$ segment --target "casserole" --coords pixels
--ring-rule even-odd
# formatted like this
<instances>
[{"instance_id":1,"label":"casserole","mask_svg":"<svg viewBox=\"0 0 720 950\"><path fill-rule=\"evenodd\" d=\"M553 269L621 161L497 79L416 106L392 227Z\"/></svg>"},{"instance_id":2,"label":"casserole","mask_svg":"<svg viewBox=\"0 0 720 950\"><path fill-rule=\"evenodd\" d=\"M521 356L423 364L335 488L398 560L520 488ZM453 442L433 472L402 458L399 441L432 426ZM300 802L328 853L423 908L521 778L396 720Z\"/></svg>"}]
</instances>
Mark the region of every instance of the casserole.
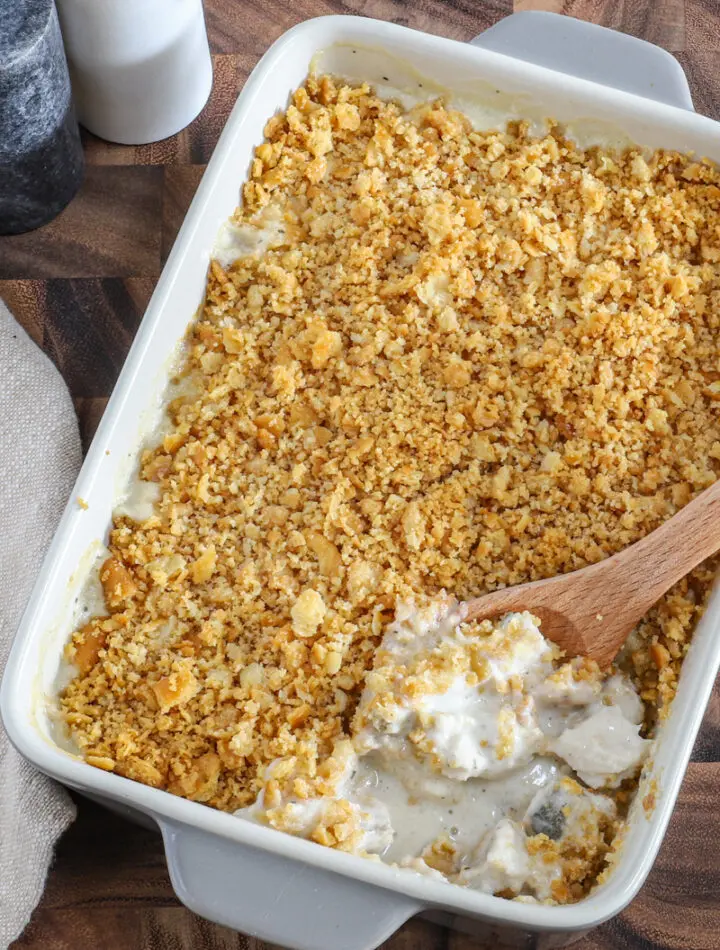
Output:
<instances>
[{"instance_id":1,"label":"casserole","mask_svg":"<svg viewBox=\"0 0 720 950\"><path fill-rule=\"evenodd\" d=\"M137 447L157 422L170 362L189 315L202 298L209 253L219 228L237 204L237 194L265 122L312 67L403 88L419 76L436 89L451 88L456 97L479 103L490 123L506 114L540 119L549 114L591 137L599 130L623 140L719 157L720 143L714 123L683 111L498 55L369 20L333 17L304 24L281 38L260 63L238 101L167 264L60 527L26 613L3 683L2 712L9 734L22 753L44 771L79 790L157 821L163 832L172 881L181 899L192 909L212 919L284 945L302 948L370 948L380 943L408 916L429 909L451 915L452 925L494 932L515 940L529 933L544 933L542 945L556 945L617 913L637 892L659 846L720 659L720 648L713 642L718 606L715 596L694 638L670 717L661 730L654 759L643 780L647 791L658 786L657 807L647 816L642 806L643 786L633 806L628 832L613 874L582 903L564 908L517 904L414 877L405 872L323 849L87 766L54 744L46 700L54 694L61 650L72 626L73 603L83 584L94 550L102 542L122 485L134 461Z\"/></svg>"}]
</instances>

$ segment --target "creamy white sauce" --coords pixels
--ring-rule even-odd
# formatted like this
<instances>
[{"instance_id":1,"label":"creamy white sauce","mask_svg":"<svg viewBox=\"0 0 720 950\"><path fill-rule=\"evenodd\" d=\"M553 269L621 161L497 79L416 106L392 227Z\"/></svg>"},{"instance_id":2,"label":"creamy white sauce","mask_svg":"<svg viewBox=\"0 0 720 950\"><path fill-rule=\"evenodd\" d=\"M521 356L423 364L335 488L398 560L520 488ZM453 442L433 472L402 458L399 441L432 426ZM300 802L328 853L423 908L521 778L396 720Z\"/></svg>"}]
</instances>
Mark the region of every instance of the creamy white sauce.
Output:
<instances>
[{"instance_id":1,"label":"creamy white sauce","mask_svg":"<svg viewBox=\"0 0 720 950\"><path fill-rule=\"evenodd\" d=\"M110 553L107 547L103 544L97 543L92 549L92 563L87 573L82 587L76 599L72 619L73 630L81 627L94 617L107 615L108 611L105 601L103 588L99 578L100 569ZM67 668L67 663L62 665Z\"/></svg>"},{"instance_id":2,"label":"creamy white sauce","mask_svg":"<svg viewBox=\"0 0 720 950\"><path fill-rule=\"evenodd\" d=\"M459 780L482 776L487 778L513 770L530 759L537 750L543 738L534 718L521 708L510 707L505 696L489 684L481 694L476 687L467 685L463 678L458 677L446 692L432 695L418 702L421 720L426 718L433 723L425 729L431 748L442 761L444 774ZM511 734L512 752L500 759L495 751L501 741L500 728L506 729Z\"/></svg>"},{"instance_id":3,"label":"creamy white sauce","mask_svg":"<svg viewBox=\"0 0 720 950\"><path fill-rule=\"evenodd\" d=\"M562 860L558 852L537 851L528 847L529 838L534 835L543 835L560 846L570 841L570 853L577 854L585 841L601 837L601 823L616 816L615 803L609 797L581 790L572 782L569 787L560 779L546 784L537 792L521 821L505 817L483 838L475 851L461 861L462 866L455 878L455 882L489 893L510 890L521 896L542 900L553 899L552 884L563 876Z\"/></svg>"},{"instance_id":4,"label":"creamy white sauce","mask_svg":"<svg viewBox=\"0 0 720 950\"><path fill-rule=\"evenodd\" d=\"M282 244L285 236L281 210L271 205L262 211L254 222L238 224L231 219L222 225L212 251L212 257L226 269L239 259L252 256L257 257L263 254L268 249Z\"/></svg>"},{"instance_id":5,"label":"creamy white sauce","mask_svg":"<svg viewBox=\"0 0 720 950\"><path fill-rule=\"evenodd\" d=\"M394 835L392 843L384 855L385 860L398 863L408 856L416 856L439 836L445 836L455 843L460 852L468 852L504 816L522 817L538 791L559 774L559 764L552 759L540 757L509 775L492 781L477 779L460 782L442 776L428 775L426 770L411 763L404 763L393 771L371 754L361 758L349 794L351 798L369 792L387 806Z\"/></svg>"},{"instance_id":6,"label":"creamy white sauce","mask_svg":"<svg viewBox=\"0 0 720 950\"><path fill-rule=\"evenodd\" d=\"M460 874L459 883L474 887L488 893L495 893L508 890L518 893L526 886L531 873L531 860L525 845L526 836L522 827L515 822L503 817L482 842L471 860L471 865Z\"/></svg>"},{"instance_id":7,"label":"creamy white sauce","mask_svg":"<svg viewBox=\"0 0 720 950\"><path fill-rule=\"evenodd\" d=\"M499 623L494 633L481 641L465 636L458 625L464 613L439 602L413 616L413 612L401 604L397 618L384 639L376 669L369 676L356 719L356 745L359 751L379 750L388 760L415 756L429 761L430 767L455 780L504 774L528 762L540 750L543 736L534 711L534 701L528 689L552 672L552 650L528 615L512 615ZM437 681L432 667L415 676L410 691L403 674L425 656L438 658L440 665L459 662L462 669L454 676ZM468 656L481 645L481 678L472 672L473 682L468 682Z\"/></svg>"},{"instance_id":8,"label":"creamy white sauce","mask_svg":"<svg viewBox=\"0 0 720 950\"><path fill-rule=\"evenodd\" d=\"M113 515L120 516L125 516L139 522L147 521L152 517L155 511L155 506L161 496L161 489L157 483L144 481L137 477L130 482L127 493L115 510Z\"/></svg>"},{"instance_id":9,"label":"creamy white sauce","mask_svg":"<svg viewBox=\"0 0 720 950\"><path fill-rule=\"evenodd\" d=\"M580 723L568 729L550 744L550 750L566 761L582 781L592 788L617 787L624 778L632 776L644 759L650 744L648 740L640 738L638 726L626 718L619 706L601 706Z\"/></svg>"},{"instance_id":10,"label":"creamy white sauce","mask_svg":"<svg viewBox=\"0 0 720 950\"><path fill-rule=\"evenodd\" d=\"M354 752L344 751L332 796L291 805L278 826L287 832L310 836L324 810L317 802L344 800L358 817L362 831L355 851L380 854L385 861L423 873L423 860L440 861L449 880L488 892L509 891L544 900L552 897L552 885L563 873L559 852L548 857L527 847L529 837L542 833L555 840L597 838L601 822L616 814L613 799L581 787L576 778L592 789L611 788L638 770L652 744L638 735L644 707L629 681L619 672L607 677L581 659L562 663L559 652L544 637L531 614L510 614L492 627L465 626L463 606L442 598L419 611L409 604L399 604L376 655L352 726ZM263 797L239 814L263 821Z\"/></svg>"}]
</instances>

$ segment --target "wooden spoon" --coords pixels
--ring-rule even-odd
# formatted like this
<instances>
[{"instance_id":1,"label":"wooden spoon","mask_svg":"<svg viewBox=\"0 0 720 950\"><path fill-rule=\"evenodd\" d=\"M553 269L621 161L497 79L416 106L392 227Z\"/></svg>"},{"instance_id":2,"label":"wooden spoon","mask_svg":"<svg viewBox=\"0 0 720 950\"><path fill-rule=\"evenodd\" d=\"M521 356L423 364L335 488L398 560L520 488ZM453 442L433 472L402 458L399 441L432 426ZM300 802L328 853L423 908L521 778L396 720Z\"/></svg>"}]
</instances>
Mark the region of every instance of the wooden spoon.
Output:
<instances>
[{"instance_id":1,"label":"wooden spoon","mask_svg":"<svg viewBox=\"0 0 720 950\"><path fill-rule=\"evenodd\" d=\"M570 656L582 655L595 659L603 668L610 664L634 627L647 611L673 585L702 561L720 550L720 482L719 480L657 529L633 545L602 561L568 574L499 590L466 602L466 620L482 620L515 611L526 610L539 617L543 634L558 645Z\"/></svg>"}]
</instances>

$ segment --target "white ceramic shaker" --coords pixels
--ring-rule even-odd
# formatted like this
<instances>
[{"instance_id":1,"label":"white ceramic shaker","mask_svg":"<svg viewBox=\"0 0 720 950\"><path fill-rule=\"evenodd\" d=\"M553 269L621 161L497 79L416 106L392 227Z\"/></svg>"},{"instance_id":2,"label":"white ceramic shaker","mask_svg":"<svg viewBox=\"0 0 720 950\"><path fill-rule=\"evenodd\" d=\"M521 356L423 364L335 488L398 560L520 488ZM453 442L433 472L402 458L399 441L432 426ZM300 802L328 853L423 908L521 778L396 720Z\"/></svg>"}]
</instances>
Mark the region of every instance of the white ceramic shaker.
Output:
<instances>
[{"instance_id":1,"label":"white ceramic shaker","mask_svg":"<svg viewBox=\"0 0 720 950\"><path fill-rule=\"evenodd\" d=\"M212 84L212 68L201 0L56 0L72 80L73 94L79 122L92 133L108 141L125 144L141 144L161 140L178 132L194 119L206 103Z\"/></svg>"}]
</instances>

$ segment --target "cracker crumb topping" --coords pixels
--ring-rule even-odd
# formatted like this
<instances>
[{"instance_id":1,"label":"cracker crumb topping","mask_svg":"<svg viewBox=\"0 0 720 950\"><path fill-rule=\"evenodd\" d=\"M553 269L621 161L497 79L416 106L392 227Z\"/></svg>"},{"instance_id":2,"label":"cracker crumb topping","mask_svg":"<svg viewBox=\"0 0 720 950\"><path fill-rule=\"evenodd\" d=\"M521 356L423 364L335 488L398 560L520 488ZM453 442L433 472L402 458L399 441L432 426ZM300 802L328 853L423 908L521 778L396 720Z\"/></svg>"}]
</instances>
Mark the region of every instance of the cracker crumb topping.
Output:
<instances>
[{"instance_id":1,"label":"cracker crumb topping","mask_svg":"<svg viewBox=\"0 0 720 950\"><path fill-rule=\"evenodd\" d=\"M427 604L446 590L462 600L494 589L572 571L611 555L646 535L716 480L720 465L720 366L716 337L720 318L720 184L717 168L672 151L581 149L553 125L538 138L520 121L501 131L480 131L440 100L407 110L326 75L307 79L284 112L269 119L232 225L242 256L211 262L204 308L189 332L181 393L168 404L169 434L142 458L141 478L157 486L157 499L146 521L116 515L101 577L108 611L73 634L66 653L78 672L60 697L65 722L89 763L231 812L256 800L272 761L294 759L299 788L310 795L335 744L346 736L377 647L398 600ZM640 623L624 653L647 710L647 729L667 710L692 633L709 593L716 563L707 562L674 587ZM339 847L357 830L340 801L316 830ZM553 885L557 901L576 899L583 883L572 876ZM573 679L593 678L594 671L576 664ZM556 846L539 836L537 853ZM433 867L447 860L439 845Z\"/></svg>"}]
</instances>

